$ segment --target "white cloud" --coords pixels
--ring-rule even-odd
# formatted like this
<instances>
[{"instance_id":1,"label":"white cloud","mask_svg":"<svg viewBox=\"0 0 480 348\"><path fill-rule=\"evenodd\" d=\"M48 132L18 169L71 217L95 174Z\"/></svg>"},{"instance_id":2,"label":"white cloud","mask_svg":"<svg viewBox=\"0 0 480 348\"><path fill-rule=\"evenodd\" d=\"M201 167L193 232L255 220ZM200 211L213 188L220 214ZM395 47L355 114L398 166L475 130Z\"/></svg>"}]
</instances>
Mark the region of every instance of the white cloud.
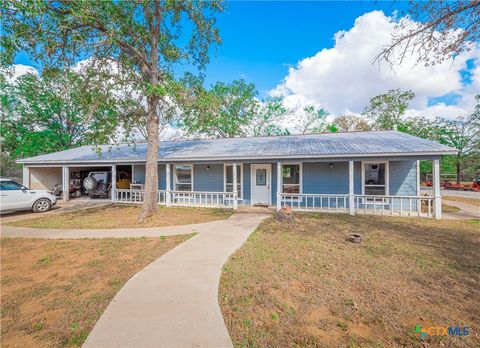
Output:
<instances>
[{"instance_id":1,"label":"white cloud","mask_svg":"<svg viewBox=\"0 0 480 348\"><path fill-rule=\"evenodd\" d=\"M437 65L427 67L417 62L417 56L407 56L401 64L395 66L394 70L385 62L371 64L375 57L391 39L391 34L395 27L395 20L380 11L374 11L358 17L350 30L337 32L335 36L335 44L333 48L323 49L313 56L301 60L296 67L291 67L286 77L270 94L274 96L286 96L286 103L291 103L291 98L297 102L304 101L323 106L333 114L338 115L350 112L361 113L371 97L384 93L390 89L414 90L416 97L412 102L410 114L423 113L434 115L438 112L449 117L466 113L473 108L473 98L480 84L480 71L478 59L473 76L474 83L466 86L462 84L460 71L466 68L467 59L479 57L478 49L461 55L454 60L449 60ZM440 104L428 107L428 100L432 97L440 97L452 93L461 95L457 106ZM404 17L401 21L410 21L411 26L416 24Z\"/></svg>"},{"instance_id":2,"label":"white cloud","mask_svg":"<svg viewBox=\"0 0 480 348\"><path fill-rule=\"evenodd\" d=\"M1 71L1 72L6 78L7 82L11 83L13 82L19 77L26 74L32 74L36 76L40 76L38 70L31 66L29 66L21 64L15 64L6 69Z\"/></svg>"}]
</instances>

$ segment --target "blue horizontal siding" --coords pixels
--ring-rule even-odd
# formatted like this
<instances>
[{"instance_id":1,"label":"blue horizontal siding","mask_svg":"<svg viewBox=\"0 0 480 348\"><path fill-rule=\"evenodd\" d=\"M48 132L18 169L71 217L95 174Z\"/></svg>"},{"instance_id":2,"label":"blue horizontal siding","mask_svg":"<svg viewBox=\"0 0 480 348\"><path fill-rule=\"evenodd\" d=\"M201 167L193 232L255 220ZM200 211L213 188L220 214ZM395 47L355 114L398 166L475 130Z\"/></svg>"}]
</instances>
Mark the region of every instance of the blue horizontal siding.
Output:
<instances>
[{"instance_id":1,"label":"blue horizontal siding","mask_svg":"<svg viewBox=\"0 0 480 348\"><path fill-rule=\"evenodd\" d=\"M133 180L134 184L135 183L145 184L146 169L145 165L134 165ZM166 166L162 164L161 164L159 165L158 166L158 189L163 190L167 189L166 188Z\"/></svg>"},{"instance_id":2,"label":"blue horizontal siding","mask_svg":"<svg viewBox=\"0 0 480 348\"><path fill-rule=\"evenodd\" d=\"M219 192L223 192L224 188L223 173L223 164L203 164L199 165L194 165L194 176L193 181L194 187L194 191L204 191Z\"/></svg>"},{"instance_id":3,"label":"blue horizontal siding","mask_svg":"<svg viewBox=\"0 0 480 348\"><path fill-rule=\"evenodd\" d=\"M390 177L389 190L390 195L405 196L417 196L417 161L391 161L389 164ZM410 209L408 199L402 202L402 208L406 210ZM400 208L400 201L396 200L394 202L394 208ZM412 201L412 209L416 209L417 203Z\"/></svg>"},{"instance_id":4,"label":"blue horizontal siding","mask_svg":"<svg viewBox=\"0 0 480 348\"><path fill-rule=\"evenodd\" d=\"M348 184L349 178L347 161L341 162L303 162L302 182L303 184L302 193L333 194L348 194ZM417 179L416 160L403 160L401 161L390 161L389 167L390 173L389 191L391 195L415 196ZM208 164L194 164L194 190L220 192L224 190L224 176L223 163L212 163ZM251 204L251 163L243 163L243 204ZM270 162L271 168L271 174L270 183L272 204L276 204L277 172L277 162ZM361 161L354 161L354 194L361 194L362 189L361 176ZM145 165L134 165L134 182L145 183ZM159 164L159 189L165 189L165 165ZM408 209L408 202L404 202L403 208ZM338 206L343 207L345 202L339 201ZM322 205L328 204L326 200L322 200ZM332 200L330 206L334 207L336 204ZM318 199L316 205L321 204Z\"/></svg>"},{"instance_id":5,"label":"blue horizontal siding","mask_svg":"<svg viewBox=\"0 0 480 348\"><path fill-rule=\"evenodd\" d=\"M336 162L332 163L332 168L330 168L330 164L326 162L322 163L306 162L303 165L303 193L348 194L349 190L349 173L348 162Z\"/></svg>"}]
</instances>

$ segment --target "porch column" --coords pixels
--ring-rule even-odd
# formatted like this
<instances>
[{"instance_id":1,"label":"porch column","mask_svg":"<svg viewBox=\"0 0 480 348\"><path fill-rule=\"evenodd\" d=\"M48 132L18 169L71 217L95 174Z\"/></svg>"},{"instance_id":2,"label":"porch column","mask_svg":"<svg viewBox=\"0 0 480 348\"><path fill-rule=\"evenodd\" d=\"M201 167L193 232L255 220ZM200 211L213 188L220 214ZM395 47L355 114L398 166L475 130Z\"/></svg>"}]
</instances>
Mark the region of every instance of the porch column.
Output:
<instances>
[{"instance_id":1,"label":"porch column","mask_svg":"<svg viewBox=\"0 0 480 348\"><path fill-rule=\"evenodd\" d=\"M441 196L440 193L440 164L438 159L434 160L433 160L432 166L433 172L433 180L432 184L434 193L434 210L433 212L434 218L438 220L442 218Z\"/></svg>"},{"instance_id":2,"label":"porch column","mask_svg":"<svg viewBox=\"0 0 480 348\"><path fill-rule=\"evenodd\" d=\"M63 195L63 199L64 201L68 201L69 199L69 167L67 166L63 166L62 169L62 177Z\"/></svg>"},{"instance_id":3,"label":"porch column","mask_svg":"<svg viewBox=\"0 0 480 348\"><path fill-rule=\"evenodd\" d=\"M233 163L232 165L233 177L233 190L232 188L233 194L233 208L234 210L238 210L238 201L237 174L237 167L236 163Z\"/></svg>"},{"instance_id":4,"label":"porch column","mask_svg":"<svg viewBox=\"0 0 480 348\"><path fill-rule=\"evenodd\" d=\"M354 198L354 161L350 159L349 164L349 214L351 215L355 215Z\"/></svg>"},{"instance_id":5,"label":"porch column","mask_svg":"<svg viewBox=\"0 0 480 348\"><path fill-rule=\"evenodd\" d=\"M166 206L170 206L171 204L171 164L167 163L166 166L166 185L165 200Z\"/></svg>"},{"instance_id":6,"label":"porch column","mask_svg":"<svg viewBox=\"0 0 480 348\"><path fill-rule=\"evenodd\" d=\"M276 210L279 211L280 211L281 208L282 198L281 194L282 190L283 181L282 170L282 166L281 162L277 162L277 182L276 195L277 199L276 204Z\"/></svg>"},{"instance_id":7,"label":"porch column","mask_svg":"<svg viewBox=\"0 0 480 348\"><path fill-rule=\"evenodd\" d=\"M116 177L117 177L116 169L116 165L112 165L112 176L111 181L112 179L111 194L111 199L112 203L114 203L116 202L117 186L116 187L117 183Z\"/></svg>"},{"instance_id":8,"label":"porch column","mask_svg":"<svg viewBox=\"0 0 480 348\"><path fill-rule=\"evenodd\" d=\"M23 174L22 185L28 188L30 188L30 168L24 165L23 166Z\"/></svg>"}]
</instances>

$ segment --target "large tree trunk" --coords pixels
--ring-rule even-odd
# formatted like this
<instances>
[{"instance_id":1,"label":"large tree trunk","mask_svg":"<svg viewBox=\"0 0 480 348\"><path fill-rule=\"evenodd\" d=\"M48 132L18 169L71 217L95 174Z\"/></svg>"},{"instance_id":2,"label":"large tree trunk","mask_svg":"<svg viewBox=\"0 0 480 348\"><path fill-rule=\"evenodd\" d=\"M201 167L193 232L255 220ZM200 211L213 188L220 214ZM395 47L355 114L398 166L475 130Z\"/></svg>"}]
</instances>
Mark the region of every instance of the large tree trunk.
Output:
<instances>
[{"instance_id":1,"label":"large tree trunk","mask_svg":"<svg viewBox=\"0 0 480 348\"><path fill-rule=\"evenodd\" d=\"M158 205L158 160L159 138L159 117L157 108L159 100L158 101L158 96L153 95L148 98L147 135L148 133L147 146L147 151L145 179L145 190L144 199L141 212L138 218L139 223L143 222L148 218L157 213Z\"/></svg>"},{"instance_id":2,"label":"large tree trunk","mask_svg":"<svg viewBox=\"0 0 480 348\"><path fill-rule=\"evenodd\" d=\"M457 176L456 180L457 184L460 184L461 180L461 157L459 153L456 157L456 172Z\"/></svg>"}]
</instances>

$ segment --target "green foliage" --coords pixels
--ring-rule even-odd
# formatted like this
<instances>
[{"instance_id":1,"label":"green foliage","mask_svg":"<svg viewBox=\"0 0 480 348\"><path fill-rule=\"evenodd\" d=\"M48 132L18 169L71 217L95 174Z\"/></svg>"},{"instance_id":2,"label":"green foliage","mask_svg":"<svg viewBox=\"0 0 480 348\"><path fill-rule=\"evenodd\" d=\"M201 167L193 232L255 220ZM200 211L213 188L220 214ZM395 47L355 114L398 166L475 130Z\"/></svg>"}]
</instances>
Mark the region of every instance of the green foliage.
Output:
<instances>
[{"instance_id":1,"label":"green foliage","mask_svg":"<svg viewBox=\"0 0 480 348\"><path fill-rule=\"evenodd\" d=\"M409 101L411 101L416 95L411 91L403 91L399 89L389 90L387 93L376 96L370 99L369 105L365 109L363 114L368 117L373 121L373 128L380 130L389 130L396 129L402 121L402 118L408 106Z\"/></svg>"},{"instance_id":2,"label":"green foliage","mask_svg":"<svg viewBox=\"0 0 480 348\"><path fill-rule=\"evenodd\" d=\"M468 177L473 177L480 168L480 96L476 96L477 103L474 112L468 117L463 116L453 120L438 117L433 121L420 117L408 119L403 121L398 124L398 130L407 133L423 138L432 140L445 145L455 148L459 151L457 155L452 155L444 156L441 162L441 172L447 174L457 174L459 180L462 173ZM427 173L431 172L431 163L426 162L421 164L421 173Z\"/></svg>"},{"instance_id":3,"label":"green foliage","mask_svg":"<svg viewBox=\"0 0 480 348\"><path fill-rule=\"evenodd\" d=\"M96 1L2 0L1 10L2 22L0 61L1 66L8 66L13 63L16 52L25 50L36 60L41 61L45 67L53 66L57 67L70 66L85 57L90 57L97 64L104 67L105 74L100 74L101 78L108 80L120 79L122 84L126 83L146 101L147 107L146 126L148 138L146 166L146 192L143 210L138 222L143 221L156 211L156 192L158 188L156 177L158 172L157 159L159 143L159 126L162 103L166 98L167 86L171 84L173 66L180 63L203 70L209 59L208 53L211 45L221 41L216 26L215 15L223 10L222 2L216 0L206 1L175 1L167 0L145 1L116 1L112 0ZM114 69L122 72L118 74L107 74ZM142 118L136 124L142 124Z\"/></svg>"},{"instance_id":4,"label":"green foliage","mask_svg":"<svg viewBox=\"0 0 480 348\"><path fill-rule=\"evenodd\" d=\"M319 108L313 105L308 105L303 108L303 115L299 118L295 127L296 131L301 134L322 133L327 132L331 130L335 130L337 126L333 126L327 123L326 117L329 115L328 111L322 108Z\"/></svg>"},{"instance_id":5,"label":"green foliage","mask_svg":"<svg viewBox=\"0 0 480 348\"><path fill-rule=\"evenodd\" d=\"M189 134L217 138L223 138L241 136L254 136L288 134L287 130L281 128L275 123L285 116L287 110L283 107L280 99L269 99L261 101L257 97L258 93L253 83L249 83L242 79L235 80L230 83L218 82L208 90L202 87L201 82L190 79L187 84L194 87L191 95L187 96L187 100L181 103L185 107L181 125Z\"/></svg>"},{"instance_id":6,"label":"green foliage","mask_svg":"<svg viewBox=\"0 0 480 348\"><path fill-rule=\"evenodd\" d=\"M6 153L13 159L28 157L51 152L63 150L87 144L109 143L114 138L119 125L121 114L136 106L135 101L118 96L111 90L116 86L104 80L96 81L89 76L74 72L70 70L44 70L41 77L31 74L21 76L12 82L8 82L4 77L0 77L1 122L0 129L0 134L2 141L2 152Z\"/></svg>"}]
</instances>

